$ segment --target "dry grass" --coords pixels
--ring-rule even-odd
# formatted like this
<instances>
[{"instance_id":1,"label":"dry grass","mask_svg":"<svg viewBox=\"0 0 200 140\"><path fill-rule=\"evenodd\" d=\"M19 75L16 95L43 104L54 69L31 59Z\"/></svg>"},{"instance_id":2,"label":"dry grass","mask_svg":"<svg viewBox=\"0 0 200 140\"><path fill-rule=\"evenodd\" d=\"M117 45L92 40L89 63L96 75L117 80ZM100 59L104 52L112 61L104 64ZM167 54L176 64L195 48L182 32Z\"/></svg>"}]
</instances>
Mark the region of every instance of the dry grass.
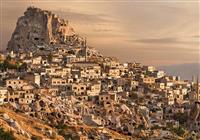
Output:
<instances>
[{"instance_id":1,"label":"dry grass","mask_svg":"<svg viewBox=\"0 0 200 140\"><path fill-rule=\"evenodd\" d=\"M45 135L41 130L52 130L52 132L56 132L56 130L47 125L46 125L41 121L37 119L31 117L21 113L17 113L9 109L4 107L0 107L0 114L5 113L6 113L10 116L9 117L17 121L21 127L21 128L27 132L32 135L46 139L48 139ZM7 130L9 130L9 128L8 124L4 121L0 119L1 120L0 123L2 123L2 126ZM22 140L28 139L21 135L18 135L14 133L14 135L17 139ZM58 135L55 139L58 140L63 140L64 138ZM40 130L36 129L39 128Z\"/></svg>"}]
</instances>

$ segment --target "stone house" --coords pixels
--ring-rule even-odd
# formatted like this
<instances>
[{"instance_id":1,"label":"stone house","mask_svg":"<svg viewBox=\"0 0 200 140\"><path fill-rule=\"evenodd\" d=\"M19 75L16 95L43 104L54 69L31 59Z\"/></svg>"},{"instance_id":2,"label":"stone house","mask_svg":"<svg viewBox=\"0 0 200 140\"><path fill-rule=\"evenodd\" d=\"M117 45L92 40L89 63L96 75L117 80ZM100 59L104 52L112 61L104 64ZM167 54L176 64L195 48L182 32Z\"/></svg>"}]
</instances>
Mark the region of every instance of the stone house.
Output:
<instances>
[{"instance_id":1,"label":"stone house","mask_svg":"<svg viewBox=\"0 0 200 140\"><path fill-rule=\"evenodd\" d=\"M143 83L148 84L154 84L155 82L155 78L153 77L145 77L141 80L143 80Z\"/></svg>"},{"instance_id":2,"label":"stone house","mask_svg":"<svg viewBox=\"0 0 200 140\"><path fill-rule=\"evenodd\" d=\"M88 140L88 137L84 135L78 135L78 139L76 140Z\"/></svg>"},{"instance_id":3,"label":"stone house","mask_svg":"<svg viewBox=\"0 0 200 140\"><path fill-rule=\"evenodd\" d=\"M21 89L24 85L28 84L23 80L19 79L7 79L6 82L6 87L9 87L13 89Z\"/></svg>"},{"instance_id":4,"label":"stone house","mask_svg":"<svg viewBox=\"0 0 200 140\"><path fill-rule=\"evenodd\" d=\"M180 91L182 90L177 89L175 90L173 90L174 96L176 102L182 104L183 102L183 96L184 96L182 92Z\"/></svg>"},{"instance_id":5,"label":"stone house","mask_svg":"<svg viewBox=\"0 0 200 140\"><path fill-rule=\"evenodd\" d=\"M43 57L40 56L32 58L32 64L35 65L40 65L42 61L42 58Z\"/></svg>"},{"instance_id":6,"label":"stone house","mask_svg":"<svg viewBox=\"0 0 200 140\"><path fill-rule=\"evenodd\" d=\"M143 70L147 71L148 72L154 72L155 71L155 67L151 66L143 66Z\"/></svg>"},{"instance_id":7,"label":"stone house","mask_svg":"<svg viewBox=\"0 0 200 140\"><path fill-rule=\"evenodd\" d=\"M103 93L104 94L100 94L98 97L98 100L100 104L105 102L109 102L111 100L111 96L109 94Z\"/></svg>"},{"instance_id":8,"label":"stone house","mask_svg":"<svg viewBox=\"0 0 200 140\"><path fill-rule=\"evenodd\" d=\"M137 88L139 84L139 82L135 80L131 80L130 83L130 90L133 90Z\"/></svg>"},{"instance_id":9,"label":"stone house","mask_svg":"<svg viewBox=\"0 0 200 140\"><path fill-rule=\"evenodd\" d=\"M20 97L21 98L25 98L23 97L27 94L33 94L35 89L35 87L31 85L27 85L29 84L25 85L22 87L20 88L22 89L17 89L13 91L9 91L8 98L9 101L12 102L19 102Z\"/></svg>"},{"instance_id":10,"label":"stone house","mask_svg":"<svg viewBox=\"0 0 200 140\"><path fill-rule=\"evenodd\" d=\"M174 95L172 92L167 92L166 95L166 102L164 103L167 103L169 105L173 105L175 101L174 98L175 100Z\"/></svg>"},{"instance_id":11,"label":"stone house","mask_svg":"<svg viewBox=\"0 0 200 140\"><path fill-rule=\"evenodd\" d=\"M88 101L89 97L90 96L84 95L79 95L81 96L78 95L76 96L75 97L81 101Z\"/></svg>"},{"instance_id":12,"label":"stone house","mask_svg":"<svg viewBox=\"0 0 200 140\"><path fill-rule=\"evenodd\" d=\"M83 83L73 83L72 85L72 89L71 89L74 94L77 95L86 95L87 94L86 87L87 89L87 85Z\"/></svg>"},{"instance_id":13,"label":"stone house","mask_svg":"<svg viewBox=\"0 0 200 140\"><path fill-rule=\"evenodd\" d=\"M46 68L45 70L46 74L48 74L50 76L67 77L71 75L71 68L63 67L65 68L57 67L49 67L51 68Z\"/></svg>"},{"instance_id":14,"label":"stone house","mask_svg":"<svg viewBox=\"0 0 200 140\"><path fill-rule=\"evenodd\" d=\"M164 90L165 88L165 83L156 83L156 88Z\"/></svg>"},{"instance_id":15,"label":"stone house","mask_svg":"<svg viewBox=\"0 0 200 140\"><path fill-rule=\"evenodd\" d=\"M99 81L97 82L92 82L87 85L88 89L87 87L87 95L90 96L94 96L99 95L99 94L101 90L101 82Z\"/></svg>"},{"instance_id":16,"label":"stone house","mask_svg":"<svg viewBox=\"0 0 200 140\"><path fill-rule=\"evenodd\" d=\"M67 85L67 80L62 78L51 78L51 85L54 86L63 86Z\"/></svg>"},{"instance_id":17,"label":"stone house","mask_svg":"<svg viewBox=\"0 0 200 140\"><path fill-rule=\"evenodd\" d=\"M32 101L36 100L34 98L34 94L28 93L29 94L24 94L22 98L19 98L19 104L30 104L34 102Z\"/></svg>"},{"instance_id":18,"label":"stone house","mask_svg":"<svg viewBox=\"0 0 200 140\"><path fill-rule=\"evenodd\" d=\"M8 102L8 92L6 87L0 87L0 105L1 105Z\"/></svg>"},{"instance_id":19,"label":"stone house","mask_svg":"<svg viewBox=\"0 0 200 140\"><path fill-rule=\"evenodd\" d=\"M120 63L116 60L108 60L110 61L105 61L103 64L104 67L116 68L119 67Z\"/></svg>"},{"instance_id":20,"label":"stone house","mask_svg":"<svg viewBox=\"0 0 200 140\"><path fill-rule=\"evenodd\" d=\"M21 90L17 90L9 92L8 96L8 100L11 102L18 102L20 97L21 99L23 96L26 92L27 91Z\"/></svg>"},{"instance_id":21,"label":"stone house","mask_svg":"<svg viewBox=\"0 0 200 140\"><path fill-rule=\"evenodd\" d=\"M165 76L165 72L163 71L156 70L155 72L154 70L153 76L157 78L161 78Z\"/></svg>"},{"instance_id":22,"label":"stone house","mask_svg":"<svg viewBox=\"0 0 200 140\"><path fill-rule=\"evenodd\" d=\"M63 57L64 56L56 54L52 56L52 62L59 63L62 61Z\"/></svg>"},{"instance_id":23,"label":"stone house","mask_svg":"<svg viewBox=\"0 0 200 140\"><path fill-rule=\"evenodd\" d=\"M88 79L100 78L101 74L101 67L99 66L95 66L91 67L87 67L83 68L80 69L82 79L83 78L90 78Z\"/></svg>"},{"instance_id":24,"label":"stone house","mask_svg":"<svg viewBox=\"0 0 200 140\"><path fill-rule=\"evenodd\" d=\"M120 70L117 68L107 68L105 72L106 72L106 75L104 76L108 76L114 78L119 78L120 74Z\"/></svg>"}]
</instances>

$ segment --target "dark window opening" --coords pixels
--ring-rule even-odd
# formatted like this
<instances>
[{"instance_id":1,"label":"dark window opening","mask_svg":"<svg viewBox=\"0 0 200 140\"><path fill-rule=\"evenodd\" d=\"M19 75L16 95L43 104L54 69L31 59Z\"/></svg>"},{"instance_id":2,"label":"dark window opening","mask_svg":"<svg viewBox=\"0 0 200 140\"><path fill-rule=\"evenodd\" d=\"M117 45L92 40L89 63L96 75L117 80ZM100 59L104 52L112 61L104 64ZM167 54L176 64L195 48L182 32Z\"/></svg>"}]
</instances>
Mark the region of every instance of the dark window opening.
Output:
<instances>
[{"instance_id":1,"label":"dark window opening","mask_svg":"<svg viewBox=\"0 0 200 140\"><path fill-rule=\"evenodd\" d=\"M38 38L34 38L35 41L38 41L40 39Z\"/></svg>"}]
</instances>

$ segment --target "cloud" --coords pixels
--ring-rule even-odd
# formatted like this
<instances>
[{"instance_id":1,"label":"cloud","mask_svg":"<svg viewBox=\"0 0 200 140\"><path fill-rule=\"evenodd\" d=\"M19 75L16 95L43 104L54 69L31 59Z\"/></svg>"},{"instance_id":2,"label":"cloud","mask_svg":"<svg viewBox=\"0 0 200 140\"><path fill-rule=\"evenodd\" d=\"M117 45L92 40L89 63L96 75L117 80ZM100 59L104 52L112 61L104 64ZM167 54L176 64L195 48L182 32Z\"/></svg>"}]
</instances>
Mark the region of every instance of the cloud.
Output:
<instances>
[{"instance_id":1,"label":"cloud","mask_svg":"<svg viewBox=\"0 0 200 140\"><path fill-rule=\"evenodd\" d=\"M131 40L127 40L127 41L135 43L150 44L185 44L198 43L198 41L184 41L179 38L173 37L165 37L161 38L147 38L141 39Z\"/></svg>"},{"instance_id":2,"label":"cloud","mask_svg":"<svg viewBox=\"0 0 200 140\"><path fill-rule=\"evenodd\" d=\"M99 32L112 32L114 30L112 29L95 29L92 31Z\"/></svg>"},{"instance_id":3,"label":"cloud","mask_svg":"<svg viewBox=\"0 0 200 140\"><path fill-rule=\"evenodd\" d=\"M80 12L73 11L70 9L66 10L68 11L58 10L54 10L53 13L55 13L59 15L59 16L63 18L68 19L71 21L81 23L93 24L102 23L108 23L112 22L111 17L107 16L109 15L101 14L91 14Z\"/></svg>"},{"instance_id":4,"label":"cloud","mask_svg":"<svg viewBox=\"0 0 200 140\"><path fill-rule=\"evenodd\" d=\"M133 42L144 43L160 43L158 44L163 43L177 43L178 42L176 38L148 38L144 39L132 40Z\"/></svg>"},{"instance_id":5,"label":"cloud","mask_svg":"<svg viewBox=\"0 0 200 140\"><path fill-rule=\"evenodd\" d=\"M53 13L56 13L59 17L67 20L71 23L77 26L79 30L80 30L86 33L92 32L94 34L104 33L109 34L119 34L118 28L117 30L115 27L116 19L115 19L108 15L99 13L101 14L88 13L74 10L70 9L66 9L68 10L54 10Z\"/></svg>"},{"instance_id":6,"label":"cloud","mask_svg":"<svg viewBox=\"0 0 200 140\"><path fill-rule=\"evenodd\" d=\"M3 45L5 47L15 26L17 18L22 15L30 3L42 9L50 10L55 13L60 17L68 20L77 33L88 38L88 43L101 51L106 55L114 55L119 57L123 61L129 61L136 60L148 64L153 64L158 65L167 63L167 64L187 62L189 61L196 62L199 55L199 51L196 43L199 39L197 35L199 30L198 19L198 3L173 3L173 5L168 2L158 2L154 4L147 2L140 4L129 2L121 3L109 2L111 3L103 2L70 2L66 1L61 2L49 0L51 2L39 1L30 2L25 0L19 0L15 2L12 0L3 0L3 21Z\"/></svg>"},{"instance_id":7,"label":"cloud","mask_svg":"<svg viewBox=\"0 0 200 140\"><path fill-rule=\"evenodd\" d=\"M191 37L196 38L200 38L200 35L194 35Z\"/></svg>"}]
</instances>

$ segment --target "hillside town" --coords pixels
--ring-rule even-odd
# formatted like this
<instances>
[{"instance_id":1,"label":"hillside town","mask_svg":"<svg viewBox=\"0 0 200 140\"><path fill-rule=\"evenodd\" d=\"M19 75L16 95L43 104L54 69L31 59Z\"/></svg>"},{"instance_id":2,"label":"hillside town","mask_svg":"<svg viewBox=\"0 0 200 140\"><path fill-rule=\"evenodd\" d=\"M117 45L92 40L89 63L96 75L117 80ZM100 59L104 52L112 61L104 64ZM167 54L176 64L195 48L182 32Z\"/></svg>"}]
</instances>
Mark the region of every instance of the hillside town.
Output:
<instances>
[{"instance_id":1,"label":"hillside town","mask_svg":"<svg viewBox=\"0 0 200 140\"><path fill-rule=\"evenodd\" d=\"M46 139L101 140L122 140L145 139L157 140L164 139L200 139L200 84L197 76L194 75L192 80L183 80L178 76L172 76L152 66L147 66L136 62L128 63L121 63L117 58L104 56L88 44L86 39L77 35L67 22L48 11L33 7L29 7L23 16L19 18L16 28L9 43L6 52L0 53L0 127L4 127L13 132L15 136L21 136L17 139ZM37 122L46 125L45 130L38 126L31 129L23 127L27 122L21 123L19 118L23 116L31 122L29 128ZM43 28L44 23L48 23L47 28ZM17 118L15 114L22 115Z\"/></svg>"}]
</instances>

